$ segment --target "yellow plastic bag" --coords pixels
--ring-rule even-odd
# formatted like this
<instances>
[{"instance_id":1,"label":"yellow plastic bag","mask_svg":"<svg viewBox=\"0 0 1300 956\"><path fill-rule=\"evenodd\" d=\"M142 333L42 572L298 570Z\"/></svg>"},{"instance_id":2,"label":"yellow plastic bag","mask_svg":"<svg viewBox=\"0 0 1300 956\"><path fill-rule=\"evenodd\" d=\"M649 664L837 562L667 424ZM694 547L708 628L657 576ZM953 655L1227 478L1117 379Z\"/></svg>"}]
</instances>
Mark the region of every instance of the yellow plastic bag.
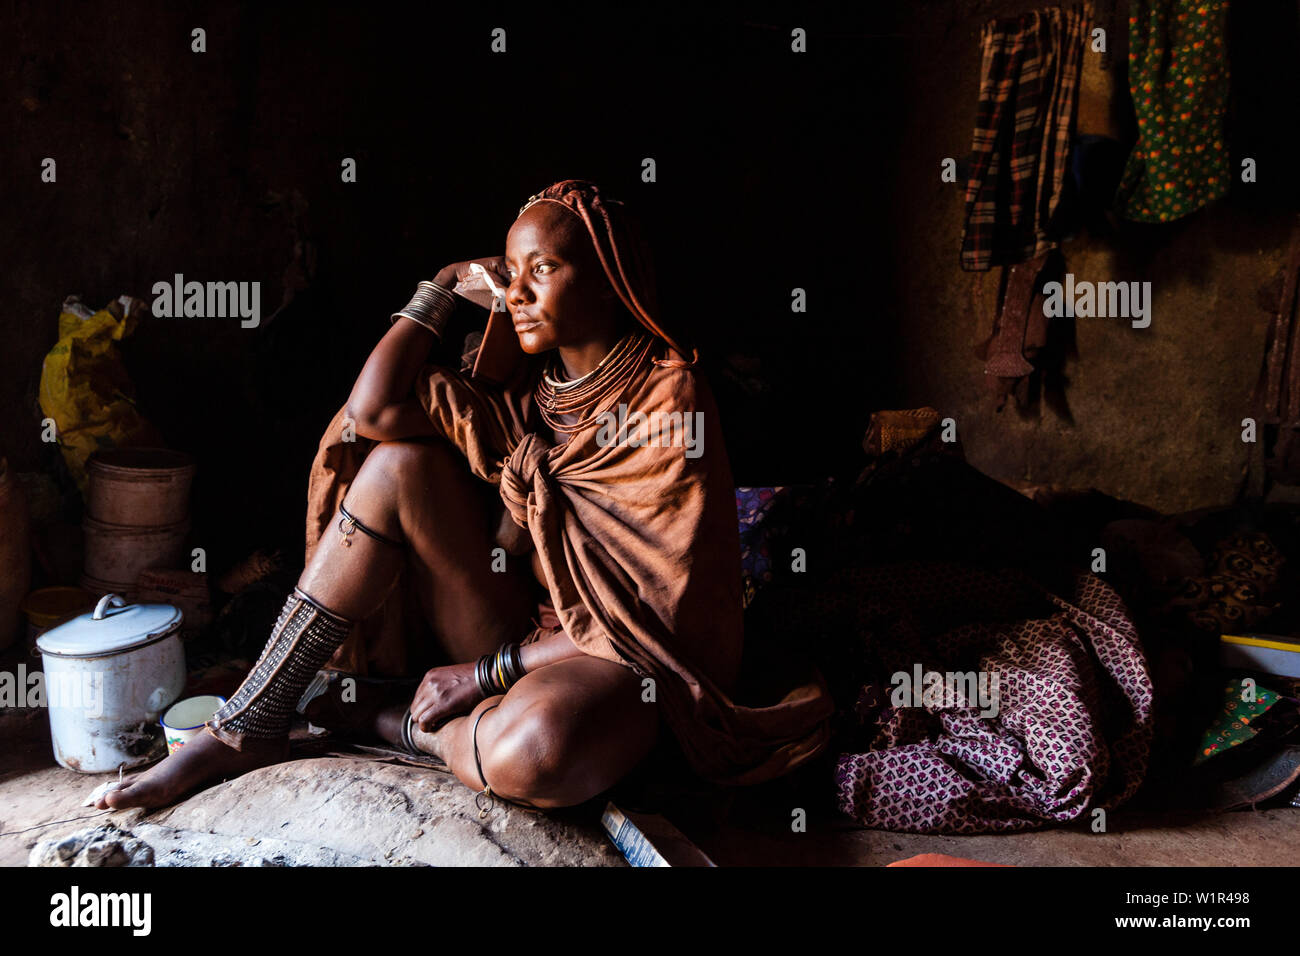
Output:
<instances>
[{"instance_id":1,"label":"yellow plastic bag","mask_svg":"<svg viewBox=\"0 0 1300 956\"><path fill-rule=\"evenodd\" d=\"M115 344L133 332L141 315L149 313L146 301L123 295L102 310L92 313L75 295L66 298L59 319L59 340L44 359L38 398L44 415L54 421L61 452L70 473L84 496L86 489L86 460L98 449L125 446L163 445L160 433L135 410L133 386Z\"/></svg>"}]
</instances>

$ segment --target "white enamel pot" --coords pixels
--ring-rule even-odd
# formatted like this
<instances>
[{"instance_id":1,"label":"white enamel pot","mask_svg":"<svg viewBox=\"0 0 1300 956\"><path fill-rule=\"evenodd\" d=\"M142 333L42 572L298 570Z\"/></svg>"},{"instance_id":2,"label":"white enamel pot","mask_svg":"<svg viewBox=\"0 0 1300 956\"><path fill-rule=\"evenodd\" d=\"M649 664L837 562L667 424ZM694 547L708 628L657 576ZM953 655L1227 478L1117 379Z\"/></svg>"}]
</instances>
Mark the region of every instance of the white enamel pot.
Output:
<instances>
[{"instance_id":1,"label":"white enamel pot","mask_svg":"<svg viewBox=\"0 0 1300 956\"><path fill-rule=\"evenodd\" d=\"M45 688L55 758L62 767L91 774L130 768L154 761L165 752L158 721L163 711L179 698L187 681L184 651L178 632L184 615L170 604L127 604L117 594L105 594L94 609L42 634L36 643L43 660Z\"/></svg>"}]
</instances>

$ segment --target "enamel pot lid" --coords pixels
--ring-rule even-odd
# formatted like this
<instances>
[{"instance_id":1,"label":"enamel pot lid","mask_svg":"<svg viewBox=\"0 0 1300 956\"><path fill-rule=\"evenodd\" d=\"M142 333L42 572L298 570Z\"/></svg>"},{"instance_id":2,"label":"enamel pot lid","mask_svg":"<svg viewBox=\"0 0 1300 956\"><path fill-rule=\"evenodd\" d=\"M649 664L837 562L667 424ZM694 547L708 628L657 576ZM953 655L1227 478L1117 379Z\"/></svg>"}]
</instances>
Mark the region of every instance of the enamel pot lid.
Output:
<instances>
[{"instance_id":1,"label":"enamel pot lid","mask_svg":"<svg viewBox=\"0 0 1300 956\"><path fill-rule=\"evenodd\" d=\"M81 659L110 656L139 648L163 639L175 631L182 622L183 614L178 608L167 604L126 604L123 598L115 594L106 594L99 601L94 611L76 617L42 634L37 640L37 647L43 655Z\"/></svg>"}]
</instances>

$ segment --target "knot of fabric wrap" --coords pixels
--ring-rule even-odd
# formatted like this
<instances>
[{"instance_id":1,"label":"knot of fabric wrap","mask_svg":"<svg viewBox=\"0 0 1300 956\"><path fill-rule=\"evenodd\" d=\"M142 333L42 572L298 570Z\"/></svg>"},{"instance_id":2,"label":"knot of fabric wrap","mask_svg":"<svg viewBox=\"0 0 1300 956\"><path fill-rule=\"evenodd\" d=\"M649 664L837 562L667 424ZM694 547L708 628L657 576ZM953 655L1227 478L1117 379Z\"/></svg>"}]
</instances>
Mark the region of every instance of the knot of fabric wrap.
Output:
<instances>
[{"instance_id":1,"label":"knot of fabric wrap","mask_svg":"<svg viewBox=\"0 0 1300 956\"><path fill-rule=\"evenodd\" d=\"M648 330L666 343L679 357L653 360L657 366L676 368L693 367L698 361L698 350L687 348L664 330L657 321L658 307L650 249L639 224L621 201L602 196L599 187L590 181L571 179L555 183L530 197L519 210L519 215L536 202L553 202L563 206L581 219L591 238L597 255L610 284L627 310Z\"/></svg>"},{"instance_id":2,"label":"knot of fabric wrap","mask_svg":"<svg viewBox=\"0 0 1300 956\"><path fill-rule=\"evenodd\" d=\"M528 496L533 489L537 474L542 467L547 453L551 447L541 435L531 433L526 435L503 464L500 485L502 499L516 524L527 529L527 516Z\"/></svg>"}]
</instances>

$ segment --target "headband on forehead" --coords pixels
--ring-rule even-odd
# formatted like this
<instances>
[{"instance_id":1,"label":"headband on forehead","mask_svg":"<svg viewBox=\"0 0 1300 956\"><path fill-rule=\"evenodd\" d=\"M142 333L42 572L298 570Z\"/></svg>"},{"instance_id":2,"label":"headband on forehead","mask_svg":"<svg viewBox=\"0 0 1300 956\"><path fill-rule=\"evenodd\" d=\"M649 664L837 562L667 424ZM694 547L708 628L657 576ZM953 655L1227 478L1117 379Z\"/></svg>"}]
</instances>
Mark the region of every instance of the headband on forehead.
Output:
<instances>
[{"instance_id":1,"label":"headband on forehead","mask_svg":"<svg viewBox=\"0 0 1300 956\"><path fill-rule=\"evenodd\" d=\"M517 219L529 208L538 202L553 202L570 209L569 205L557 199L543 196L540 194L533 194L519 210L515 219Z\"/></svg>"},{"instance_id":2,"label":"headband on forehead","mask_svg":"<svg viewBox=\"0 0 1300 956\"><path fill-rule=\"evenodd\" d=\"M657 320L658 308L650 249L638 225L621 201L604 198L595 184L584 180L565 180L555 183L529 198L520 209L516 219L537 202L551 202L563 206L581 219L587 230L608 281L626 308L644 327L666 343L677 354L675 358L656 360L656 364L668 367L691 367L698 361L698 351L685 347L661 328Z\"/></svg>"}]
</instances>

